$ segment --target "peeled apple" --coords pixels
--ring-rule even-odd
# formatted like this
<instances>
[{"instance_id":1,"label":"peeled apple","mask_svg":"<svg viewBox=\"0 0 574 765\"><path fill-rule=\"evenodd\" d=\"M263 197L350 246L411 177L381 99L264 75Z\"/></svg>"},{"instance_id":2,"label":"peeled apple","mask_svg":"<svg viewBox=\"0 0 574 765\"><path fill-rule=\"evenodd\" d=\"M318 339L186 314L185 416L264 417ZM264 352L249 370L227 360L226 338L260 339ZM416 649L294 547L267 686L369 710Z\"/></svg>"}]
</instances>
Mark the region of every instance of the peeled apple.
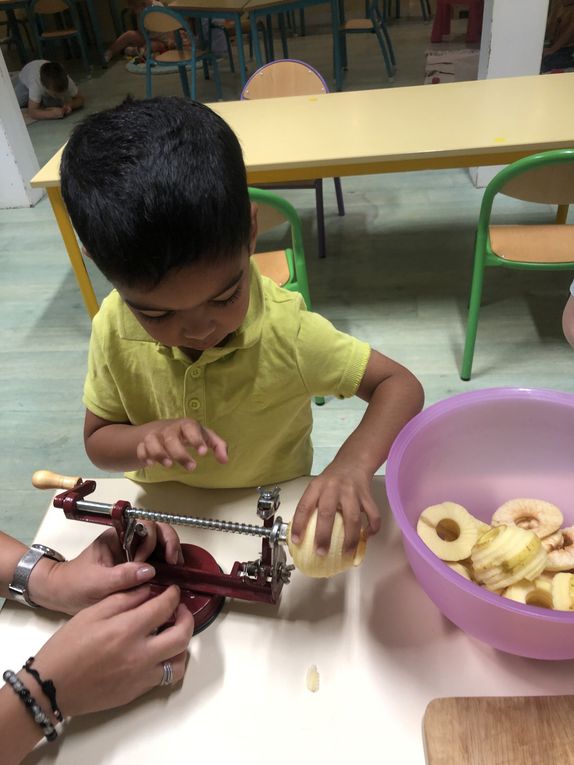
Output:
<instances>
[{"instance_id":1,"label":"peeled apple","mask_svg":"<svg viewBox=\"0 0 574 765\"><path fill-rule=\"evenodd\" d=\"M344 523L341 513L335 514L330 546L326 555L318 556L314 548L314 542L317 520L317 511L315 511L308 522L303 539L296 545L291 538L292 523L288 524L287 545L295 566L302 574L316 578L325 578L333 576L360 564L365 556L367 539L365 532L361 528L359 543L354 552L343 555L344 533Z\"/></svg>"}]
</instances>

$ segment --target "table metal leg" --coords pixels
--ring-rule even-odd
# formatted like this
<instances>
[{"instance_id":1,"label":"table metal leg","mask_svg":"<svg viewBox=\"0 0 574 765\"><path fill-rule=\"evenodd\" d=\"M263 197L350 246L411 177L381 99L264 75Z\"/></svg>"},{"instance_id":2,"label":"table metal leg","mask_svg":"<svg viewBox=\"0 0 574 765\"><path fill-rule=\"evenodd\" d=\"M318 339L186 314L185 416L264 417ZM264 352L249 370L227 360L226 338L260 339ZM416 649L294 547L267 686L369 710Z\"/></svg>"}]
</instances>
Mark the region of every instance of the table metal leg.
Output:
<instances>
[{"instance_id":1,"label":"table metal leg","mask_svg":"<svg viewBox=\"0 0 574 765\"><path fill-rule=\"evenodd\" d=\"M20 32L15 12L12 8L7 8L5 11L10 32L11 37L14 39L20 58L22 65L26 65L28 58L26 51Z\"/></svg>"},{"instance_id":2,"label":"table metal leg","mask_svg":"<svg viewBox=\"0 0 574 765\"><path fill-rule=\"evenodd\" d=\"M268 14L266 18L267 36L269 52L269 60L274 62L275 58L274 51L273 29L272 18L273 20L272 14Z\"/></svg>"},{"instance_id":3,"label":"table metal leg","mask_svg":"<svg viewBox=\"0 0 574 765\"><path fill-rule=\"evenodd\" d=\"M237 49L238 51L239 68L242 87L247 83L247 75L242 32L241 25L241 15L238 13L233 15L233 18L235 25ZM255 30L255 39L257 39L257 34Z\"/></svg>"},{"instance_id":4,"label":"table metal leg","mask_svg":"<svg viewBox=\"0 0 574 765\"><path fill-rule=\"evenodd\" d=\"M112 18L114 29L116 36L120 36L123 32L123 28L120 11L118 7L118 0L109 0L109 5L110 11Z\"/></svg>"},{"instance_id":5,"label":"table metal leg","mask_svg":"<svg viewBox=\"0 0 574 765\"><path fill-rule=\"evenodd\" d=\"M62 197L60 189L56 187L49 187L47 192L73 269L89 316L93 318L98 311L99 307L95 293L81 253L79 245Z\"/></svg>"},{"instance_id":6,"label":"table metal leg","mask_svg":"<svg viewBox=\"0 0 574 765\"><path fill-rule=\"evenodd\" d=\"M102 65L106 65L104 54L103 40L102 33L96 9L94 4L94 0L86 0L91 23L95 39L99 58Z\"/></svg>"},{"instance_id":7,"label":"table metal leg","mask_svg":"<svg viewBox=\"0 0 574 765\"><path fill-rule=\"evenodd\" d=\"M257 24L257 17L255 13L249 14L250 21L250 25L252 44L256 64L256 68L259 69L263 64L261 52L258 35Z\"/></svg>"},{"instance_id":8,"label":"table metal leg","mask_svg":"<svg viewBox=\"0 0 574 765\"><path fill-rule=\"evenodd\" d=\"M333 44L333 60L335 84L337 92L342 90L342 74L341 51L339 30L341 22L340 19L340 11L339 0L331 0L331 17Z\"/></svg>"}]
</instances>

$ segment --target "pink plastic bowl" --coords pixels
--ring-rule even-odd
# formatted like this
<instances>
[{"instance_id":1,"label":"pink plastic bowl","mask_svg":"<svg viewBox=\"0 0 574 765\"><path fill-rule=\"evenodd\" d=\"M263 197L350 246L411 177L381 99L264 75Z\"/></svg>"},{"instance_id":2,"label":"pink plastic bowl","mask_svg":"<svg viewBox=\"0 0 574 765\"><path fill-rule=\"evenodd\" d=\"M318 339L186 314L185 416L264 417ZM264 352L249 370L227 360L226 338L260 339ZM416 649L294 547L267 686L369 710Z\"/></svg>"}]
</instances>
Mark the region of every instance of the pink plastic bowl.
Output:
<instances>
[{"instance_id":1,"label":"pink plastic bowl","mask_svg":"<svg viewBox=\"0 0 574 765\"><path fill-rule=\"evenodd\" d=\"M574 658L574 612L561 612L516 603L489 592L452 571L428 549L416 533L417 518L426 507L447 500L459 503L482 520L488 522L496 508L509 499L520 497L540 498L556 504L563 512L565 525L574 525L574 395L549 390L494 388L457 395L429 407L407 424L395 441L387 461L386 484L390 506L401 530L406 554L419 584L446 617L467 633L501 650L526 657L557 660Z\"/></svg>"}]
</instances>

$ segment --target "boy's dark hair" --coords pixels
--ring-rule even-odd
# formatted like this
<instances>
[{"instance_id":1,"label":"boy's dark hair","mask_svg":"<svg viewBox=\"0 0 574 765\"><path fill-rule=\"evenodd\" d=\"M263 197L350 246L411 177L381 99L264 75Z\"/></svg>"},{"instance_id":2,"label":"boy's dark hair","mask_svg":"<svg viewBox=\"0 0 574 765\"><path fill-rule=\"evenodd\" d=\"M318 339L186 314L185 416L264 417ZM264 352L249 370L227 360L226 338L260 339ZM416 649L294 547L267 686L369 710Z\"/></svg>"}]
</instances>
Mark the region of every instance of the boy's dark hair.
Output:
<instances>
[{"instance_id":1,"label":"boy's dark hair","mask_svg":"<svg viewBox=\"0 0 574 765\"><path fill-rule=\"evenodd\" d=\"M58 93L65 93L68 89L68 76L65 70L61 64L56 62L45 62L40 68L40 80L43 86L49 90Z\"/></svg>"},{"instance_id":2,"label":"boy's dark hair","mask_svg":"<svg viewBox=\"0 0 574 765\"><path fill-rule=\"evenodd\" d=\"M175 97L165 97L138 101L129 99L115 108L90 116L75 128L64 151L61 164L61 189L73 224L87 252L110 281L120 284L135 284L151 288L157 285L167 273L201 260L220 259L237 255L249 242L251 219L245 167L238 139L224 120L203 104Z\"/></svg>"}]
</instances>

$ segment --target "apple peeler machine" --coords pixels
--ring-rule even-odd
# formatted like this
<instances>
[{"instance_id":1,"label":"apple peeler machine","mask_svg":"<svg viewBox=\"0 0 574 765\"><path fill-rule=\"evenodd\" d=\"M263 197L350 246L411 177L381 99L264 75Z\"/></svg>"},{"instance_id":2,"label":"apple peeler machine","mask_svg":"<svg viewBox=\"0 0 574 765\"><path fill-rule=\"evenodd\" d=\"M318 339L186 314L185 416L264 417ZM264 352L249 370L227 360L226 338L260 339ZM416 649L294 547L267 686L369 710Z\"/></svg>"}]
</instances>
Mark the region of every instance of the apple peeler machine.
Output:
<instances>
[{"instance_id":1,"label":"apple peeler machine","mask_svg":"<svg viewBox=\"0 0 574 765\"><path fill-rule=\"evenodd\" d=\"M159 512L133 507L127 501L119 500L112 504L90 501L85 498L96 490L96 482L78 477L63 476L43 470L33 474L32 482L38 489L61 488L65 490L54 497L53 506L62 509L67 518L115 528L127 561L132 560L138 546L147 534L145 520L212 530L249 535L261 538L260 554L256 559L243 562L235 561L229 574L223 573L217 562L207 550L194 544L181 544L184 564L168 564L159 557L157 550L149 559L157 573L150 583L154 594L158 594L174 583L181 589L181 600L194 615L196 634L210 625L220 612L226 597L278 605L283 585L289 583L293 565L288 565L284 546L287 536L287 524L276 514L280 504L280 487L271 488L259 487L256 513L264 525L250 524Z\"/></svg>"}]
</instances>

